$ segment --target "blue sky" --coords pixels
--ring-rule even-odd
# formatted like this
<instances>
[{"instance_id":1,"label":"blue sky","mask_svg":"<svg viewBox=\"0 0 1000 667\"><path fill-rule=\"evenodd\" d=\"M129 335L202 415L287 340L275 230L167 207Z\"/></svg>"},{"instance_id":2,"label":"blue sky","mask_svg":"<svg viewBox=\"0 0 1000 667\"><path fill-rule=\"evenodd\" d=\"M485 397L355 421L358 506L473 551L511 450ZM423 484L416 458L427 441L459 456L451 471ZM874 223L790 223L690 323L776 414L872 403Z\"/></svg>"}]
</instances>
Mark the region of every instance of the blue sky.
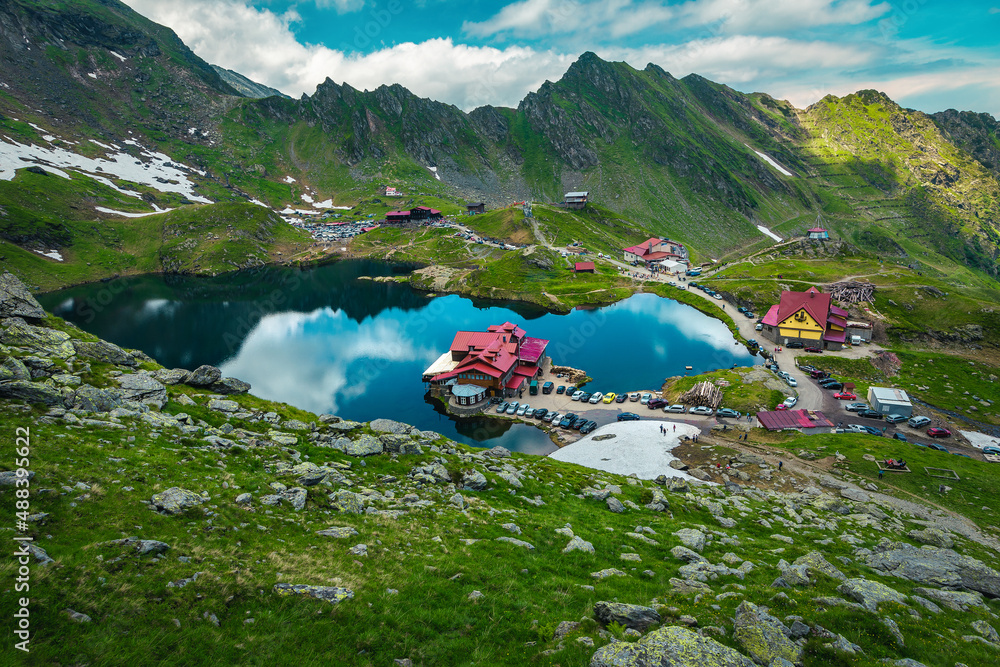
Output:
<instances>
[{"instance_id":1,"label":"blue sky","mask_svg":"<svg viewBox=\"0 0 1000 667\"><path fill-rule=\"evenodd\" d=\"M951 108L986 111L1000 117L1000 53L995 35L1000 34L1000 1L870 0L686 0L677 3L648 0L518 0L514 2L486 2L482 0L307 0L124 0L139 12L172 28L201 57L295 96L311 93L326 78L368 90L381 84L401 83L418 94L469 109L484 104L513 106L547 79L556 81L582 52L593 51L608 60L622 60L640 69L652 61L678 77L694 72L746 92L764 91L804 108L827 94L843 95L863 88L881 89L902 105L930 112Z\"/></svg>"}]
</instances>

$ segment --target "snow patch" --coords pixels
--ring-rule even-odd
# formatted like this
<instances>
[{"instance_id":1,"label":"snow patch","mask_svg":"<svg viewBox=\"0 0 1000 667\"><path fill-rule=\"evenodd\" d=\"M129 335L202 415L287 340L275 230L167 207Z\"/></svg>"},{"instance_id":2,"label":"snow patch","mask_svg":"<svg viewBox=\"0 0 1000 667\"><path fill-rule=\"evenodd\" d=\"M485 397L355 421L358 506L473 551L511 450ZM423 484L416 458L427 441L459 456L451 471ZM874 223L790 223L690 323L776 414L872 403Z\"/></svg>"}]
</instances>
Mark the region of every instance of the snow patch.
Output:
<instances>
[{"instance_id":1,"label":"snow patch","mask_svg":"<svg viewBox=\"0 0 1000 667\"><path fill-rule=\"evenodd\" d=\"M47 252L43 252L39 250L35 250L36 253L43 256L61 262L65 261L60 252L56 250L50 250Z\"/></svg>"},{"instance_id":2,"label":"snow patch","mask_svg":"<svg viewBox=\"0 0 1000 667\"><path fill-rule=\"evenodd\" d=\"M113 56L117 58L121 61L123 62L127 60L128 59L124 56L114 51L109 51Z\"/></svg>"},{"instance_id":3,"label":"snow patch","mask_svg":"<svg viewBox=\"0 0 1000 667\"><path fill-rule=\"evenodd\" d=\"M154 205L155 210L151 212L127 212L119 211L99 206L94 209L100 212L128 218L139 218L175 210L170 208L164 209L160 209Z\"/></svg>"},{"instance_id":4,"label":"snow patch","mask_svg":"<svg viewBox=\"0 0 1000 667\"><path fill-rule=\"evenodd\" d=\"M300 215L320 215L323 211L312 210L296 209L292 209L291 207L287 207L281 211L280 210L280 214L287 215L299 214Z\"/></svg>"},{"instance_id":5,"label":"snow patch","mask_svg":"<svg viewBox=\"0 0 1000 667\"><path fill-rule=\"evenodd\" d=\"M315 201L314 200L309 194L302 193L300 197L304 201L311 204Z\"/></svg>"},{"instance_id":6,"label":"snow patch","mask_svg":"<svg viewBox=\"0 0 1000 667\"><path fill-rule=\"evenodd\" d=\"M981 449L986 446L995 446L1000 447L1000 438L979 432L973 431L968 431L960 430L959 432L966 437L972 446L977 449Z\"/></svg>"},{"instance_id":7,"label":"snow patch","mask_svg":"<svg viewBox=\"0 0 1000 667\"><path fill-rule=\"evenodd\" d=\"M768 228L757 224L757 228L760 232L778 242L784 241L783 239L774 233Z\"/></svg>"},{"instance_id":8,"label":"snow patch","mask_svg":"<svg viewBox=\"0 0 1000 667\"><path fill-rule=\"evenodd\" d=\"M256 199L252 199L251 198L250 203L267 208L271 208L268 205Z\"/></svg>"},{"instance_id":9,"label":"snow patch","mask_svg":"<svg viewBox=\"0 0 1000 667\"><path fill-rule=\"evenodd\" d=\"M440 181L441 180L440 176L437 172L438 167L434 167L428 166L427 168L433 173L436 179Z\"/></svg>"},{"instance_id":10,"label":"snow patch","mask_svg":"<svg viewBox=\"0 0 1000 667\"><path fill-rule=\"evenodd\" d=\"M290 176L286 176L284 180L284 182L290 184L296 182L296 181L297 180Z\"/></svg>"},{"instance_id":11,"label":"snow patch","mask_svg":"<svg viewBox=\"0 0 1000 667\"><path fill-rule=\"evenodd\" d=\"M794 174L783 167L769 156L762 152L758 151L747 145L747 147L754 151L758 156L776 169L782 174L786 176L794 176Z\"/></svg>"},{"instance_id":12,"label":"snow patch","mask_svg":"<svg viewBox=\"0 0 1000 667\"><path fill-rule=\"evenodd\" d=\"M94 73L89 73L88 71L87 76L89 77L96 80L98 78L96 74Z\"/></svg>"}]
</instances>

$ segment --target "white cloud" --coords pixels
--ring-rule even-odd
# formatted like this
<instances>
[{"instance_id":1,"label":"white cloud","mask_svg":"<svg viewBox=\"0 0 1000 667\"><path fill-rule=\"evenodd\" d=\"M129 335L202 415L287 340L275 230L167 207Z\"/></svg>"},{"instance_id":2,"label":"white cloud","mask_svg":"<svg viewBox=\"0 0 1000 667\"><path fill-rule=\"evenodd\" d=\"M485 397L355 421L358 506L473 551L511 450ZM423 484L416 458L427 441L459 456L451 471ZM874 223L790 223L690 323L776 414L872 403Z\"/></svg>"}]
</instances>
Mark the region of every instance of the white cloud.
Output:
<instances>
[{"instance_id":1,"label":"white cloud","mask_svg":"<svg viewBox=\"0 0 1000 667\"><path fill-rule=\"evenodd\" d=\"M339 14L354 12L361 10L366 4L365 0L316 0L316 6L322 9L331 8L335 10Z\"/></svg>"},{"instance_id":2,"label":"white cloud","mask_svg":"<svg viewBox=\"0 0 1000 667\"><path fill-rule=\"evenodd\" d=\"M497 35L508 32L516 32L519 37L583 32L598 29L605 31L612 37L626 36L662 23L674 17L674 11L657 2L634 2L630 0L604 0L600 2L584 4L575 0L524 0L506 6L494 16L482 22L465 21L462 28L467 34L480 37Z\"/></svg>"},{"instance_id":3,"label":"white cloud","mask_svg":"<svg viewBox=\"0 0 1000 667\"><path fill-rule=\"evenodd\" d=\"M886 1L873 5L867 0L694 0L681 6L685 23L689 25L708 25L717 24L721 30L730 33L755 33L772 34L796 29L845 24L855 25L875 19L889 11L891 7Z\"/></svg>"}]
</instances>

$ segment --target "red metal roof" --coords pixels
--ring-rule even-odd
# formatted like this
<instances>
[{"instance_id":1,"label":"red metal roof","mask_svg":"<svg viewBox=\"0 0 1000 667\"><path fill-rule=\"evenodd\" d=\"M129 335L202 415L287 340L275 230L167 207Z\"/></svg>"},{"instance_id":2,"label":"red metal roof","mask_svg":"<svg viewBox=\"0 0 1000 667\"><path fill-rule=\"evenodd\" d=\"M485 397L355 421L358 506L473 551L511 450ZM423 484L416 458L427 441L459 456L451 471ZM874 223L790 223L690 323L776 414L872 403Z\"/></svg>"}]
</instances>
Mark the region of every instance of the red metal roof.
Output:
<instances>
[{"instance_id":1,"label":"red metal roof","mask_svg":"<svg viewBox=\"0 0 1000 667\"><path fill-rule=\"evenodd\" d=\"M846 327L846 321L843 317L839 317L831 313L828 319L828 326L833 325L841 327L841 328Z\"/></svg>"},{"instance_id":2,"label":"red metal roof","mask_svg":"<svg viewBox=\"0 0 1000 667\"><path fill-rule=\"evenodd\" d=\"M846 339L846 331L832 331L828 330L823 337L823 341L842 343L844 343Z\"/></svg>"},{"instance_id":3,"label":"red metal roof","mask_svg":"<svg viewBox=\"0 0 1000 667\"><path fill-rule=\"evenodd\" d=\"M578 272L583 271L589 271L593 272L595 269L595 264L592 262L577 262L574 266L574 271Z\"/></svg>"},{"instance_id":4,"label":"red metal roof","mask_svg":"<svg viewBox=\"0 0 1000 667\"><path fill-rule=\"evenodd\" d=\"M537 365L532 364L530 365L523 365L519 366L514 370L514 374L519 375L525 377L532 378L537 375L538 367Z\"/></svg>"},{"instance_id":5,"label":"red metal roof","mask_svg":"<svg viewBox=\"0 0 1000 667\"><path fill-rule=\"evenodd\" d=\"M520 355L522 360L537 364L543 355L549 342L548 340L529 337L525 337L521 342L520 351Z\"/></svg>"},{"instance_id":6,"label":"red metal roof","mask_svg":"<svg viewBox=\"0 0 1000 667\"><path fill-rule=\"evenodd\" d=\"M831 299L830 295L818 291L814 286L805 292L796 292L786 291L782 292L777 315L777 323L782 322L803 308L825 330Z\"/></svg>"},{"instance_id":7,"label":"red metal roof","mask_svg":"<svg viewBox=\"0 0 1000 667\"><path fill-rule=\"evenodd\" d=\"M399 217L404 216L408 217L411 215L410 211L391 211L386 214L386 217Z\"/></svg>"},{"instance_id":8,"label":"red metal roof","mask_svg":"<svg viewBox=\"0 0 1000 667\"><path fill-rule=\"evenodd\" d=\"M800 428L807 429L814 428L833 427L834 425L822 412L802 410L785 410L783 411L762 411L757 413L757 418L763 426L769 430L779 430L785 428Z\"/></svg>"},{"instance_id":9,"label":"red metal roof","mask_svg":"<svg viewBox=\"0 0 1000 667\"><path fill-rule=\"evenodd\" d=\"M813 228L808 230L808 233L824 233L829 231L823 228Z\"/></svg>"},{"instance_id":10,"label":"red metal roof","mask_svg":"<svg viewBox=\"0 0 1000 667\"><path fill-rule=\"evenodd\" d=\"M845 310L836 306L831 305L830 310L830 314L836 316L844 318L848 317L849 313Z\"/></svg>"},{"instance_id":11,"label":"red metal roof","mask_svg":"<svg viewBox=\"0 0 1000 667\"><path fill-rule=\"evenodd\" d=\"M777 317L779 309L779 305L776 304L771 306L767 313L762 320L762 324L770 326L778 326L778 321Z\"/></svg>"},{"instance_id":12,"label":"red metal roof","mask_svg":"<svg viewBox=\"0 0 1000 667\"><path fill-rule=\"evenodd\" d=\"M524 383L525 377L514 374L510 378L505 385L507 389L517 389Z\"/></svg>"}]
</instances>

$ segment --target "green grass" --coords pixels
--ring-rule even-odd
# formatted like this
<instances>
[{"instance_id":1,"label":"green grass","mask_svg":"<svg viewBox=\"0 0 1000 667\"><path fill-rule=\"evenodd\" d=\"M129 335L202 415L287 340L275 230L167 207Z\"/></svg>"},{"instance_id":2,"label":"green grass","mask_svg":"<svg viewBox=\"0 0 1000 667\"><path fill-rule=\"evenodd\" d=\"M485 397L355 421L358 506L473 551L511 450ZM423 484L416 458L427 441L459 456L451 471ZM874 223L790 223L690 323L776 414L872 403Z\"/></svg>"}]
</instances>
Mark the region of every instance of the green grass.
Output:
<instances>
[{"instance_id":1,"label":"green grass","mask_svg":"<svg viewBox=\"0 0 1000 667\"><path fill-rule=\"evenodd\" d=\"M745 382L741 376L755 369L742 368L726 369L687 377L670 378L664 395L670 403L674 403L697 383L707 381L714 383L719 379L730 383L722 388L724 398L720 406L734 409L745 414L771 409L786 398L786 393L766 387L763 382Z\"/></svg>"}]
</instances>

